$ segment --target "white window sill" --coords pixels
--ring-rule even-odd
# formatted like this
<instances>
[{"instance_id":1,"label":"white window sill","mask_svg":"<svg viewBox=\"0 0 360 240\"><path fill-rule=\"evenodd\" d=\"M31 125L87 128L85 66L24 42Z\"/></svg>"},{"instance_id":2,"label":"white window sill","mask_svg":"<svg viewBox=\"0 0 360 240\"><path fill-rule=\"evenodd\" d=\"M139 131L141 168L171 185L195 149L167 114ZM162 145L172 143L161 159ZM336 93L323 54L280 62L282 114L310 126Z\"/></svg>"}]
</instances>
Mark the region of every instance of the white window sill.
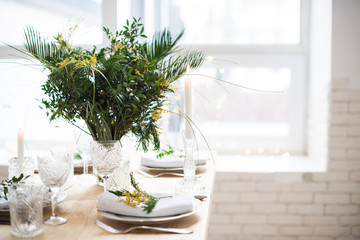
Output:
<instances>
[{"instance_id":1,"label":"white window sill","mask_svg":"<svg viewBox=\"0 0 360 240\"><path fill-rule=\"evenodd\" d=\"M254 155L241 156L231 155L217 155L216 158L216 172L248 172L261 173L284 172L326 172L326 163L319 161L314 160L307 156L294 156L284 157L280 156Z\"/></svg>"}]
</instances>

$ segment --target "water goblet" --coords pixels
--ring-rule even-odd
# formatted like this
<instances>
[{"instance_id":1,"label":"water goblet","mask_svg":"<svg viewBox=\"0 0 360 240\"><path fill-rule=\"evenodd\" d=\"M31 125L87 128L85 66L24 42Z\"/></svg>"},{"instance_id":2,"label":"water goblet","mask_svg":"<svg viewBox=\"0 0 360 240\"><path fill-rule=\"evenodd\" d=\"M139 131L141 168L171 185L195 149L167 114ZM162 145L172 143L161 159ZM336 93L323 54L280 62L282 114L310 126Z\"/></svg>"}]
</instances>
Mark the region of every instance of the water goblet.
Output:
<instances>
[{"instance_id":1,"label":"water goblet","mask_svg":"<svg viewBox=\"0 0 360 240\"><path fill-rule=\"evenodd\" d=\"M121 159L121 145L119 141L95 141L91 143L90 152L93 165L94 168L103 180L104 192L108 191L107 190L107 181L110 175L119 167Z\"/></svg>"},{"instance_id":2,"label":"water goblet","mask_svg":"<svg viewBox=\"0 0 360 240\"><path fill-rule=\"evenodd\" d=\"M90 151L89 153L90 145L89 143L78 143L76 147L81 158L83 162L83 172L81 175L81 177L86 178L91 177L91 176L88 171L89 167Z\"/></svg>"},{"instance_id":3,"label":"water goblet","mask_svg":"<svg viewBox=\"0 0 360 240\"><path fill-rule=\"evenodd\" d=\"M77 150L82 160L83 166L83 172L80 177L87 178L91 177L91 176L88 172L89 168L90 152L89 153L90 147L90 143L92 140L92 138L82 131L78 130L74 130L75 143L76 147Z\"/></svg>"},{"instance_id":4,"label":"water goblet","mask_svg":"<svg viewBox=\"0 0 360 240\"><path fill-rule=\"evenodd\" d=\"M43 223L50 225L60 225L66 223L67 220L65 218L57 216L57 207L58 201L57 196L60 190L60 188L66 181L71 171L72 155L71 151L57 151L52 150L49 154L41 154L37 156L38 162L38 170L40 177L41 181L50 189L51 193L51 197L50 204L51 204L52 216L47 220Z\"/></svg>"}]
</instances>

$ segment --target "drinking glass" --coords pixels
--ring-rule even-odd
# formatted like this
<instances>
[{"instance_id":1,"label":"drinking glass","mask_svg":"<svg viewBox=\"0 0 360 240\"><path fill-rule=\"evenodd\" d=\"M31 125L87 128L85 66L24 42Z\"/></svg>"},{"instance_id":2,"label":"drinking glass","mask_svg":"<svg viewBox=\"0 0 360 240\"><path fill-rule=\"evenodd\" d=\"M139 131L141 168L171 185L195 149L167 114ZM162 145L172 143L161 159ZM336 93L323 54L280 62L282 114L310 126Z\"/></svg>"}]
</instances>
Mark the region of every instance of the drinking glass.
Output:
<instances>
[{"instance_id":1,"label":"drinking glass","mask_svg":"<svg viewBox=\"0 0 360 240\"><path fill-rule=\"evenodd\" d=\"M65 218L57 216L57 205L58 201L57 196L60 190L60 188L66 181L68 177L71 170L72 156L72 152L63 150L51 150L50 154L46 154L38 155L38 169L41 180L51 191L51 198L50 202L51 204L52 216L47 220L43 223L50 225L58 225L66 223L67 220Z\"/></svg>"},{"instance_id":2,"label":"drinking glass","mask_svg":"<svg viewBox=\"0 0 360 240\"><path fill-rule=\"evenodd\" d=\"M92 140L91 136L88 135L82 131L78 130L74 130L74 133L76 148L82 160L83 164L83 173L80 175L83 177L90 177L92 176L88 173L90 156L90 143Z\"/></svg>"},{"instance_id":3,"label":"drinking glass","mask_svg":"<svg viewBox=\"0 0 360 240\"><path fill-rule=\"evenodd\" d=\"M95 141L90 143L90 150L92 162L94 168L103 180L104 190L105 193L107 190L107 181L110 175L119 167L121 159L121 145L119 141Z\"/></svg>"},{"instance_id":4,"label":"drinking glass","mask_svg":"<svg viewBox=\"0 0 360 240\"><path fill-rule=\"evenodd\" d=\"M23 238L32 237L39 235L43 232L43 199L45 188L43 185L25 184L17 184L19 185L9 187L10 201L10 209L11 231L12 235Z\"/></svg>"},{"instance_id":5,"label":"drinking glass","mask_svg":"<svg viewBox=\"0 0 360 240\"><path fill-rule=\"evenodd\" d=\"M76 147L78 151L79 155L80 155L83 162L83 173L80 175L83 177L91 177L91 176L88 171L88 166L90 157L90 153L89 150L90 146L89 143L78 143Z\"/></svg>"}]
</instances>

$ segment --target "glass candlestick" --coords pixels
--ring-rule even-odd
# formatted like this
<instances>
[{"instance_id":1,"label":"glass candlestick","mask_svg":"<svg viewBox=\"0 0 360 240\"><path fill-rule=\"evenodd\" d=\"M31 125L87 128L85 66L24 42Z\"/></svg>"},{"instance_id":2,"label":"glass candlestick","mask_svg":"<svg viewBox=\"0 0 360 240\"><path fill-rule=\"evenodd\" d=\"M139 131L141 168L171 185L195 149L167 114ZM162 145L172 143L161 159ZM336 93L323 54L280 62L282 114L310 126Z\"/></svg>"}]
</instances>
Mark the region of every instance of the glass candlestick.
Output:
<instances>
[{"instance_id":1,"label":"glass candlestick","mask_svg":"<svg viewBox=\"0 0 360 240\"><path fill-rule=\"evenodd\" d=\"M21 173L25 176L24 177L29 175L30 177L25 180L25 182L30 183L33 181L34 171L35 167L34 166L34 162L33 158L29 157L24 157L23 161L20 163L19 159L16 157L14 157L9 160L8 178L10 179L15 176L15 177L19 177Z\"/></svg>"},{"instance_id":2,"label":"glass candlestick","mask_svg":"<svg viewBox=\"0 0 360 240\"><path fill-rule=\"evenodd\" d=\"M197 179L196 174L196 166L193 155L194 143L194 138L188 136L187 137L185 133L183 133L183 137L185 157L183 168L184 177L183 178L175 187L175 192L181 194L192 194L196 195L199 194L203 194L205 190L205 186L204 185L201 181Z\"/></svg>"}]
</instances>

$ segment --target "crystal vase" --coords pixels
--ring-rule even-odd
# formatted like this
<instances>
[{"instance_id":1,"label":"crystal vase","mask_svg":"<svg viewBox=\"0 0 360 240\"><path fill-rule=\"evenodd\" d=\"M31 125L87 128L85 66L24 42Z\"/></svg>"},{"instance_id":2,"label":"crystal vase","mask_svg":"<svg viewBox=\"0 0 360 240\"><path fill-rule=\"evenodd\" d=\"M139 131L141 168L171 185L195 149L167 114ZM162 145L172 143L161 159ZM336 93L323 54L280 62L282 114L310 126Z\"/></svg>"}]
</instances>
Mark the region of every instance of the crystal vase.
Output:
<instances>
[{"instance_id":1,"label":"crystal vase","mask_svg":"<svg viewBox=\"0 0 360 240\"><path fill-rule=\"evenodd\" d=\"M129 159L124 156L123 150L121 146L120 141L95 141L91 143L90 151L94 169L97 175L102 178L104 187L104 191L112 190L127 189L129 184L129 170L130 172L129 163Z\"/></svg>"}]
</instances>

